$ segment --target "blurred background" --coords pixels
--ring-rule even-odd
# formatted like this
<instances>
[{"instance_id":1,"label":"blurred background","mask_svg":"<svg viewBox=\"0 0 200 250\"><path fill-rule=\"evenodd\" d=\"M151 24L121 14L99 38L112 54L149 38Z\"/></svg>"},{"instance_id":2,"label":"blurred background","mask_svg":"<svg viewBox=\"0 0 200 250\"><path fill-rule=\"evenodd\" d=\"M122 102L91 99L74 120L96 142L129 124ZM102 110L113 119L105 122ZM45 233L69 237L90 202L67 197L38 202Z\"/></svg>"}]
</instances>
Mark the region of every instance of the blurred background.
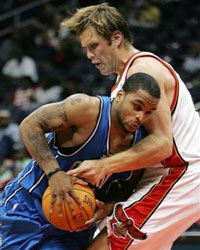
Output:
<instances>
[{"instance_id":1,"label":"blurred background","mask_svg":"<svg viewBox=\"0 0 200 250\"><path fill-rule=\"evenodd\" d=\"M60 22L77 8L103 2L94 0L0 0L0 7L0 191L1 193L6 183L22 169L24 168L30 157L21 140L18 128L21 121L32 111L44 104L61 100L74 93L80 92L92 95L110 95L110 89L115 82L116 75L106 76L101 76L98 70L89 62L80 46L78 38L64 28L60 29ZM181 76L190 92L194 101L197 110L200 110L200 1L196 0L108 0L107 2L118 8L127 20L132 30L135 47L141 50L153 52L171 64ZM200 225L198 221L181 236L173 246L173 250L200 249Z\"/></svg>"}]
</instances>

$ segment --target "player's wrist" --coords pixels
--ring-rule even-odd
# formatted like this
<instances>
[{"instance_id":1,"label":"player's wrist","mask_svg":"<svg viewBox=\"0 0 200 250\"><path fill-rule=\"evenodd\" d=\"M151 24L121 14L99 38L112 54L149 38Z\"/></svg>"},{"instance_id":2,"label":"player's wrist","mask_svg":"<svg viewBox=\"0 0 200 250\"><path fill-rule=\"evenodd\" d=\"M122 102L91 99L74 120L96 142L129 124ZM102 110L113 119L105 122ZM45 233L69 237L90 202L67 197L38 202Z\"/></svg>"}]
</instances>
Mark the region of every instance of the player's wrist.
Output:
<instances>
[{"instance_id":1,"label":"player's wrist","mask_svg":"<svg viewBox=\"0 0 200 250\"><path fill-rule=\"evenodd\" d=\"M55 168L48 172L48 174L46 174L47 178L49 179L55 174L60 171L64 171L64 170L58 167L59 168Z\"/></svg>"},{"instance_id":2,"label":"player's wrist","mask_svg":"<svg viewBox=\"0 0 200 250\"><path fill-rule=\"evenodd\" d=\"M101 170L101 172L105 173L103 174L105 175L112 174L112 173L109 168L110 164L110 158L109 160L110 156L103 158L99 160L96 161L99 163Z\"/></svg>"}]
</instances>

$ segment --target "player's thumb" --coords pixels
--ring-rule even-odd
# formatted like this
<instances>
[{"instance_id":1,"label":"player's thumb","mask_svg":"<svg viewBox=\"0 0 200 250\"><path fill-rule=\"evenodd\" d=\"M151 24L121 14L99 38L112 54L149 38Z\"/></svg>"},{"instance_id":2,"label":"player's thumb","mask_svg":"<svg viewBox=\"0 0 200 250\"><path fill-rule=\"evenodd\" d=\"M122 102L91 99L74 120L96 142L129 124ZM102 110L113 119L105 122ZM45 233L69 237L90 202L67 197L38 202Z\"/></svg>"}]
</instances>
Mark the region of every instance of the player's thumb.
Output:
<instances>
[{"instance_id":1,"label":"player's thumb","mask_svg":"<svg viewBox=\"0 0 200 250\"><path fill-rule=\"evenodd\" d=\"M79 174L75 172L77 170L70 170L65 173L68 175L73 176L77 176Z\"/></svg>"}]
</instances>

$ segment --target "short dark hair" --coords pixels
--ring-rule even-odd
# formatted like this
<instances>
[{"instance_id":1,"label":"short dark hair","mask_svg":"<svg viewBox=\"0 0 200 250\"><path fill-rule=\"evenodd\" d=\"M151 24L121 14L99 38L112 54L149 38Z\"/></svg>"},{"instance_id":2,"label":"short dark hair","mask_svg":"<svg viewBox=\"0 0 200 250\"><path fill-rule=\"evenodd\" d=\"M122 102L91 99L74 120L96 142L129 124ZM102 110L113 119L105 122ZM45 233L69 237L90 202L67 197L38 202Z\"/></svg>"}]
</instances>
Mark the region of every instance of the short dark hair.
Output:
<instances>
[{"instance_id":1,"label":"short dark hair","mask_svg":"<svg viewBox=\"0 0 200 250\"><path fill-rule=\"evenodd\" d=\"M160 99L160 88L158 83L151 75L141 72L138 73L132 74L126 81L123 87L123 91L124 90L126 94L133 92L134 93L141 89L145 91L151 95L152 97Z\"/></svg>"}]
</instances>

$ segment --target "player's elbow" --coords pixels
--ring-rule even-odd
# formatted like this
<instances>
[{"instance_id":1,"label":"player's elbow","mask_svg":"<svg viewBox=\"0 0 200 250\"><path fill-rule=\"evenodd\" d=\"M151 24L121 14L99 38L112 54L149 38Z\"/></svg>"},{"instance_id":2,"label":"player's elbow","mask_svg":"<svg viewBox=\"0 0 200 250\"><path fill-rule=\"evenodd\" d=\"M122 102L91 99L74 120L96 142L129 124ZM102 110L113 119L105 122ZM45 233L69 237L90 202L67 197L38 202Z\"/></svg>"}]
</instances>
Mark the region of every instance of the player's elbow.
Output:
<instances>
[{"instance_id":1,"label":"player's elbow","mask_svg":"<svg viewBox=\"0 0 200 250\"><path fill-rule=\"evenodd\" d=\"M21 133L25 128L26 127L28 126L26 118L19 124L19 129Z\"/></svg>"},{"instance_id":2,"label":"player's elbow","mask_svg":"<svg viewBox=\"0 0 200 250\"><path fill-rule=\"evenodd\" d=\"M20 134L23 135L25 132L26 134L27 129L31 127L32 127L30 123L26 117L20 124L19 127Z\"/></svg>"},{"instance_id":3,"label":"player's elbow","mask_svg":"<svg viewBox=\"0 0 200 250\"><path fill-rule=\"evenodd\" d=\"M31 131L31 133L36 132L34 133L38 132L37 130L38 124L37 124L35 119L33 119L32 115L27 116L21 123L20 122L19 129L20 133L22 136L23 137L30 133Z\"/></svg>"},{"instance_id":4,"label":"player's elbow","mask_svg":"<svg viewBox=\"0 0 200 250\"><path fill-rule=\"evenodd\" d=\"M165 159L171 156L173 152L173 139L170 137L164 137L162 141L162 145L163 159Z\"/></svg>"}]
</instances>

